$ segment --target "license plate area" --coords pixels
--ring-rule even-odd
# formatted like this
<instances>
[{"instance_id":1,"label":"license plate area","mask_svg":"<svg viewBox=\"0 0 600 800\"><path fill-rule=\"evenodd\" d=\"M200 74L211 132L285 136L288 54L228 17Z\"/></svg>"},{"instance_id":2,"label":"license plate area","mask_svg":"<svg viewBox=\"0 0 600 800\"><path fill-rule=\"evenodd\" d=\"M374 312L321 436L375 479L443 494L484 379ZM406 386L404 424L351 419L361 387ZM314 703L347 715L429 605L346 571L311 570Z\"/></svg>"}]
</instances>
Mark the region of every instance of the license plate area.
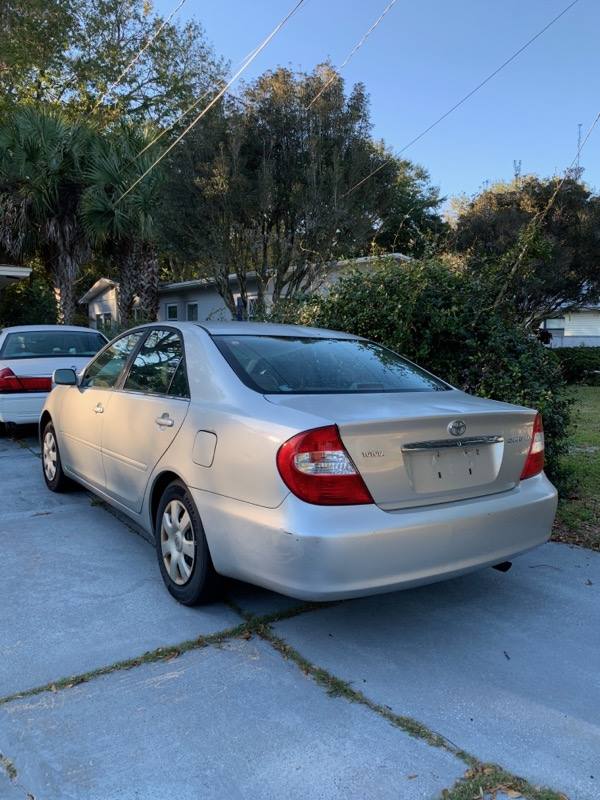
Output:
<instances>
[{"instance_id":1,"label":"license plate area","mask_svg":"<svg viewBox=\"0 0 600 800\"><path fill-rule=\"evenodd\" d=\"M447 444L443 443L420 443L403 447L403 454L408 475L413 491L418 494L428 494L453 491L493 483L497 478L502 460L503 442L499 437L490 437L484 442Z\"/></svg>"}]
</instances>

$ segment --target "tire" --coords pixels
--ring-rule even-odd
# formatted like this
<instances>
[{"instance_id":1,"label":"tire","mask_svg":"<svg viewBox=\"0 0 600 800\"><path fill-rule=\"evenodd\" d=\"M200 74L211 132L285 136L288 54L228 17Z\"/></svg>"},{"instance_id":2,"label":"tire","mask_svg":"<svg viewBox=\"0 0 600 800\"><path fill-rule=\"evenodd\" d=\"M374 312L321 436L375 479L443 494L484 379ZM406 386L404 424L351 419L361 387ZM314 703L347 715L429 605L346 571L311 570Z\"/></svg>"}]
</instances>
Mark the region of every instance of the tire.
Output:
<instances>
[{"instance_id":1,"label":"tire","mask_svg":"<svg viewBox=\"0 0 600 800\"><path fill-rule=\"evenodd\" d=\"M51 491L59 493L63 492L69 489L71 485L70 481L63 472L56 434L52 422L48 422L45 427L42 437L42 469L45 482L47 486Z\"/></svg>"},{"instance_id":2,"label":"tire","mask_svg":"<svg viewBox=\"0 0 600 800\"><path fill-rule=\"evenodd\" d=\"M188 489L182 482L177 481L170 484L163 493L158 508L155 523L155 540L157 557L162 578L170 594L183 605L190 606L208 602L214 599L219 587L219 577L215 571L198 511Z\"/></svg>"}]
</instances>

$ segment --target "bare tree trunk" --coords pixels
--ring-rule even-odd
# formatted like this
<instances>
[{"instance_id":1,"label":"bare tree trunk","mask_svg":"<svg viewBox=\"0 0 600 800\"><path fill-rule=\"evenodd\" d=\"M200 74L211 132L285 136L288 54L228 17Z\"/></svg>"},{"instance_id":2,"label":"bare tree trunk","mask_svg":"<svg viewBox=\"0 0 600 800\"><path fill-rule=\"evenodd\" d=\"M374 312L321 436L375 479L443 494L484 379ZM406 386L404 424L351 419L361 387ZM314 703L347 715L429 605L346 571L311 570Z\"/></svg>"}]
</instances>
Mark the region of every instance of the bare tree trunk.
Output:
<instances>
[{"instance_id":1,"label":"bare tree trunk","mask_svg":"<svg viewBox=\"0 0 600 800\"><path fill-rule=\"evenodd\" d=\"M138 275L141 259L137 249L128 244L123 249L119 256L119 278L118 307L119 321L122 326L129 326L133 314L133 309L139 275Z\"/></svg>"},{"instance_id":2,"label":"bare tree trunk","mask_svg":"<svg viewBox=\"0 0 600 800\"><path fill-rule=\"evenodd\" d=\"M153 321L157 320L159 303L158 295L159 273L159 262L154 246L149 244L143 244L141 248L139 264L140 271L139 276L138 293L140 300L140 308L145 319L149 321Z\"/></svg>"},{"instance_id":3,"label":"bare tree trunk","mask_svg":"<svg viewBox=\"0 0 600 800\"><path fill-rule=\"evenodd\" d=\"M69 254L62 254L58 258L54 274L54 293L57 305L57 320L58 324L64 324L68 325L73 324L76 310L75 289L75 282L78 272L78 265Z\"/></svg>"}]
</instances>

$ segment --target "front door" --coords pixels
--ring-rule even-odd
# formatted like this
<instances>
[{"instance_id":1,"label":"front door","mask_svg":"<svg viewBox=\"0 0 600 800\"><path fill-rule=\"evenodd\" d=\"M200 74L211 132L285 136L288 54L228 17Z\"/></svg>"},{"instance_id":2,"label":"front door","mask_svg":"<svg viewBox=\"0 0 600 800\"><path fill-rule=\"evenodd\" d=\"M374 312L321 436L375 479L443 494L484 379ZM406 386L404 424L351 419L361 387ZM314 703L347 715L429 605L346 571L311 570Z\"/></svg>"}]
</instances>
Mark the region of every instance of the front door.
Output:
<instances>
[{"instance_id":1,"label":"front door","mask_svg":"<svg viewBox=\"0 0 600 800\"><path fill-rule=\"evenodd\" d=\"M58 432L62 460L68 469L94 486L103 489L105 485L105 479L101 449L101 440L104 421L108 413L115 386L129 357L140 340L144 332L139 331L123 336L105 349L90 363L77 386L70 387L64 394L59 417L59 428Z\"/></svg>"},{"instance_id":2,"label":"front door","mask_svg":"<svg viewBox=\"0 0 600 800\"><path fill-rule=\"evenodd\" d=\"M107 492L118 501L136 512L141 510L144 494L153 469L173 441L185 418L190 405L181 334L173 329L157 328L151 330L131 365L121 388L113 392L102 438L102 449Z\"/></svg>"}]
</instances>

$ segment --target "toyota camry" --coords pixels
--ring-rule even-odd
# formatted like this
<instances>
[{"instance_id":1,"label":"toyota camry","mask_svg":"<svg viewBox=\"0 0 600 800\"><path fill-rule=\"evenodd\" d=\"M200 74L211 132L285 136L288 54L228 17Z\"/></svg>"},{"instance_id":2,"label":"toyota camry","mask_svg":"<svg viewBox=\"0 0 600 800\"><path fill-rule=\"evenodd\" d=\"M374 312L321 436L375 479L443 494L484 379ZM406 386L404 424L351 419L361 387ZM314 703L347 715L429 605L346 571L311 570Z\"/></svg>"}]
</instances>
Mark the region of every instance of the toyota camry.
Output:
<instances>
[{"instance_id":1,"label":"toyota camry","mask_svg":"<svg viewBox=\"0 0 600 800\"><path fill-rule=\"evenodd\" d=\"M40 419L43 475L49 490L62 492L73 479L131 517L153 535L162 578L174 598L189 606L213 597L219 575L230 576L303 599L322 600L344 598L409 587L500 564L549 539L558 495L544 473L544 437L541 417L535 410L466 394L386 348L364 338L327 330L250 322L149 324L130 330L106 345L79 375L72 369L58 369Z\"/></svg>"}]
</instances>

